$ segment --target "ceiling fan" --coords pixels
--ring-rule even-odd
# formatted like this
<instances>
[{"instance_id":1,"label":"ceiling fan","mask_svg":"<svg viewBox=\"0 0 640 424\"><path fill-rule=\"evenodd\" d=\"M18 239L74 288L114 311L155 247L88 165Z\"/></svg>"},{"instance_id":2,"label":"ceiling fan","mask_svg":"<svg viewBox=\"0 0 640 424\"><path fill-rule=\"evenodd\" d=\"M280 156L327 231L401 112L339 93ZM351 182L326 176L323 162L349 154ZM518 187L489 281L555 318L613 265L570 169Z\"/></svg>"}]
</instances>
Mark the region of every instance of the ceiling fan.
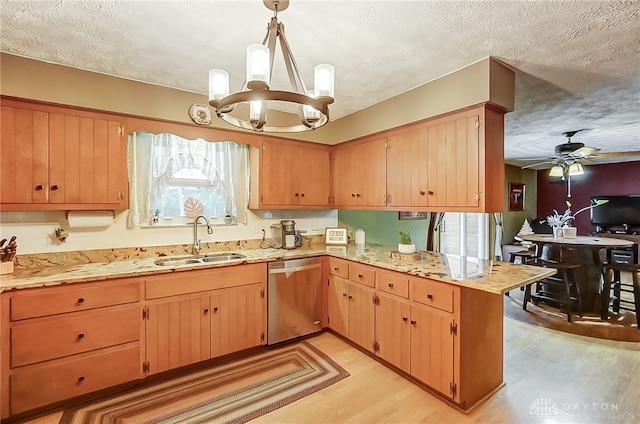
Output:
<instances>
[{"instance_id":1,"label":"ceiling fan","mask_svg":"<svg viewBox=\"0 0 640 424\"><path fill-rule=\"evenodd\" d=\"M555 146L555 156L533 164L525 166L522 169L534 168L549 164L552 165L550 175L564 178L564 174L575 175L583 174L582 164L590 159L597 157L597 153L600 149L586 146L580 142L572 142L571 138L577 133L586 129L580 129L571 131L564 132L563 135L567 138L567 142L559 145Z\"/></svg>"}]
</instances>

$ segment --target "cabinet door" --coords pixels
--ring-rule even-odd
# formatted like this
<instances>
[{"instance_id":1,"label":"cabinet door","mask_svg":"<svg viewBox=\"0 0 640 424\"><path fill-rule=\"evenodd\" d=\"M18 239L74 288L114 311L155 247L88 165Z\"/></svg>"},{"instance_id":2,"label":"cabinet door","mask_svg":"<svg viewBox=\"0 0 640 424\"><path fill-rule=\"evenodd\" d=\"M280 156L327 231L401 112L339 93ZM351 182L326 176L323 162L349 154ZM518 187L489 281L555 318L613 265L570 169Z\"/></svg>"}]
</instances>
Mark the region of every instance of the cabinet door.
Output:
<instances>
[{"instance_id":1,"label":"cabinet door","mask_svg":"<svg viewBox=\"0 0 640 424\"><path fill-rule=\"evenodd\" d=\"M428 144L427 151L428 187L427 191L429 206L477 207L479 198L479 115L472 116L437 124L428 128L427 132Z\"/></svg>"},{"instance_id":2,"label":"cabinet door","mask_svg":"<svg viewBox=\"0 0 640 424\"><path fill-rule=\"evenodd\" d=\"M261 160L260 158L261 167L260 171L261 175L261 203L265 205L297 205L299 192L298 185L298 151L297 147L282 143L266 141L262 143Z\"/></svg>"},{"instance_id":3,"label":"cabinet door","mask_svg":"<svg viewBox=\"0 0 640 424\"><path fill-rule=\"evenodd\" d=\"M5 203L30 204L35 203L47 203L49 182L48 174L49 152L49 113L3 106L1 120L0 161L0 202Z\"/></svg>"},{"instance_id":4,"label":"cabinet door","mask_svg":"<svg viewBox=\"0 0 640 424\"><path fill-rule=\"evenodd\" d=\"M349 293L349 282L345 279L334 275L330 275L327 295L328 299L328 305L329 327L333 330L342 335L348 338L349 324L349 303L348 299Z\"/></svg>"},{"instance_id":5,"label":"cabinet door","mask_svg":"<svg viewBox=\"0 0 640 424\"><path fill-rule=\"evenodd\" d=\"M376 139L356 146L357 150L353 157L356 174L357 191L356 196L358 206L386 206L386 139Z\"/></svg>"},{"instance_id":6,"label":"cabinet door","mask_svg":"<svg viewBox=\"0 0 640 424\"><path fill-rule=\"evenodd\" d=\"M427 206L427 168L426 164L427 158L427 129L419 128L409 132L392 137L388 140L387 157L387 192L389 196L390 206L410 207Z\"/></svg>"},{"instance_id":7,"label":"cabinet door","mask_svg":"<svg viewBox=\"0 0 640 424\"><path fill-rule=\"evenodd\" d=\"M219 290L211 296L211 357L215 357L261 345L265 343L265 323L266 312L264 290L264 285L262 283Z\"/></svg>"},{"instance_id":8,"label":"cabinet door","mask_svg":"<svg viewBox=\"0 0 640 424\"><path fill-rule=\"evenodd\" d=\"M408 373L411 371L410 342L410 327L411 309L408 303L389 296L379 295L379 300L375 308L376 338L378 345L377 355L386 361Z\"/></svg>"},{"instance_id":9,"label":"cabinet door","mask_svg":"<svg viewBox=\"0 0 640 424\"><path fill-rule=\"evenodd\" d=\"M450 316L433 311L428 308L411 307L411 375L419 379L444 395L453 399L454 395L451 391L451 386L454 382L454 337L451 331L452 320Z\"/></svg>"},{"instance_id":10,"label":"cabinet door","mask_svg":"<svg viewBox=\"0 0 640 424\"><path fill-rule=\"evenodd\" d=\"M147 306L146 336L147 359L149 366L149 374L160 372L201 361L210 358L210 301L209 296L202 296L188 299L178 300Z\"/></svg>"},{"instance_id":11,"label":"cabinet door","mask_svg":"<svg viewBox=\"0 0 640 424\"><path fill-rule=\"evenodd\" d=\"M103 203L120 204L122 197L124 176L121 149L121 139L118 122L56 113L51 113L50 118L50 203L58 203L105 204Z\"/></svg>"},{"instance_id":12,"label":"cabinet door","mask_svg":"<svg viewBox=\"0 0 640 424\"><path fill-rule=\"evenodd\" d=\"M330 187L330 156L328 150L300 147L298 157L299 171L298 176L299 190L298 205L313 206L321 206L329 204Z\"/></svg>"},{"instance_id":13,"label":"cabinet door","mask_svg":"<svg viewBox=\"0 0 640 424\"><path fill-rule=\"evenodd\" d=\"M355 170L356 164L354 161L354 149L349 147L336 149L333 155L333 187L335 199L335 205L342 206L357 205L357 200L356 174Z\"/></svg>"},{"instance_id":14,"label":"cabinet door","mask_svg":"<svg viewBox=\"0 0 640 424\"><path fill-rule=\"evenodd\" d=\"M374 313L373 290L367 288L356 283L349 283L349 339L358 344L369 351L373 351L374 335Z\"/></svg>"}]
</instances>

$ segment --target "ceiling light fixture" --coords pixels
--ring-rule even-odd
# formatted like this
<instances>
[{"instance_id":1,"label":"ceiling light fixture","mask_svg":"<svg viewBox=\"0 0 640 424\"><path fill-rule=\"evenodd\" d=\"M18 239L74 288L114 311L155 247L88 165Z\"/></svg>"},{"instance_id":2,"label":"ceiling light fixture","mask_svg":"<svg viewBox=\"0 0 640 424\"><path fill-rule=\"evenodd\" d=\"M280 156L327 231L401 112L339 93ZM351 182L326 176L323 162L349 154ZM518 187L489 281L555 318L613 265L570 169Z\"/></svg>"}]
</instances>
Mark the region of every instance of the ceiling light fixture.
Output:
<instances>
[{"instance_id":1,"label":"ceiling light fixture","mask_svg":"<svg viewBox=\"0 0 640 424\"><path fill-rule=\"evenodd\" d=\"M568 174L572 176L579 175L583 175L584 171L583 166L579 163L574 163L569 166L568 170Z\"/></svg>"},{"instance_id":2,"label":"ceiling light fixture","mask_svg":"<svg viewBox=\"0 0 640 424\"><path fill-rule=\"evenodd\" d=\"M562 177L564 174L564 168L561 166L560 166L557 165L552 167L549 173L549 176L554 177Z\"/></svg>"},{"instance_id":3,"label":"ceiling light fixture","mask_svg":"<svg viewBox=\"0 0 640 424\"><path fill-rule=\"evenodd\" d=\"M314 89L307 89L302 80L297 65L285 36L284 25L276 19L279 11L283 11L289 6L289 0L262 0L266 7L275 12L267 28L267 33L262 44L252 44L247 47L247 59L246 78L240 92L229 94L229 73L220 69L209 70L209 104L216 109L217 116L226 122L237 127L258 132L298 132L317 129L326 124L329 119L328 105L334 102L334 67L326 64L316 65L314 75ZM269 101L277 101L293 104L297 107L300 124L288 125L267 125L267 106ZM279 40L292 91L277 91L270 88L271 83L275 49L277 40ZM240 117L231 115L238 103L248 104L249 116Z\"/></svg>"}]
</instances>

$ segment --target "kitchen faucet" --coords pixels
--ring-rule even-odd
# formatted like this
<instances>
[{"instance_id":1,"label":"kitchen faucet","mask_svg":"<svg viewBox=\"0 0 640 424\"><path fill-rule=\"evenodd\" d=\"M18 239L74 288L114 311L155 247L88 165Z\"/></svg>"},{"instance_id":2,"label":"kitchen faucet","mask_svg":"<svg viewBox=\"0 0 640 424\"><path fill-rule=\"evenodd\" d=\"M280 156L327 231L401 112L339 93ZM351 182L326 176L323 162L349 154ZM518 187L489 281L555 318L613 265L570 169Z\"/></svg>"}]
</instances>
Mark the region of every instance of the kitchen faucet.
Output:
<instances>
[{"instance_id":1,"label":"kitchen faucet","mask_svg":"<svg viewBox=\"0 0 640 424\"><path fill-rule=\"evenodd\" d=\"M198 221L202 218L205 222L207 226L207 230L208 234L214 233L209 220L205 215L199 215L194 218L193 225L193 240L192 255L198 255L200 248L200 243L201 239L198 239L197 235Z\"/></svg>"}]
</instances>

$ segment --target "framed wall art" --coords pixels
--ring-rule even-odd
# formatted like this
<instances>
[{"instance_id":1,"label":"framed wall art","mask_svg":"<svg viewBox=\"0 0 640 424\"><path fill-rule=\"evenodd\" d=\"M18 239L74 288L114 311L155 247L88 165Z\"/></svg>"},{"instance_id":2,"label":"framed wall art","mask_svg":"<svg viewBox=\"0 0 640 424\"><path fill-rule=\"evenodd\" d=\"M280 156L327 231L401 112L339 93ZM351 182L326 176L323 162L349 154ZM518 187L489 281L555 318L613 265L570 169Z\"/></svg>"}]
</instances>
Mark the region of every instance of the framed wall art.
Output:
<instances>
[{"instance_id":1,"label":"framed wall art","mask_svg":"<svg viewBox=\"0 0 640 424\"><path fill-rule=\"evenodd\" d=\"M511 181L508 185L509 203L508 211L524 211L524 207L525 185L522 183L511 183Z\"/></svg>"}]
</instances>

